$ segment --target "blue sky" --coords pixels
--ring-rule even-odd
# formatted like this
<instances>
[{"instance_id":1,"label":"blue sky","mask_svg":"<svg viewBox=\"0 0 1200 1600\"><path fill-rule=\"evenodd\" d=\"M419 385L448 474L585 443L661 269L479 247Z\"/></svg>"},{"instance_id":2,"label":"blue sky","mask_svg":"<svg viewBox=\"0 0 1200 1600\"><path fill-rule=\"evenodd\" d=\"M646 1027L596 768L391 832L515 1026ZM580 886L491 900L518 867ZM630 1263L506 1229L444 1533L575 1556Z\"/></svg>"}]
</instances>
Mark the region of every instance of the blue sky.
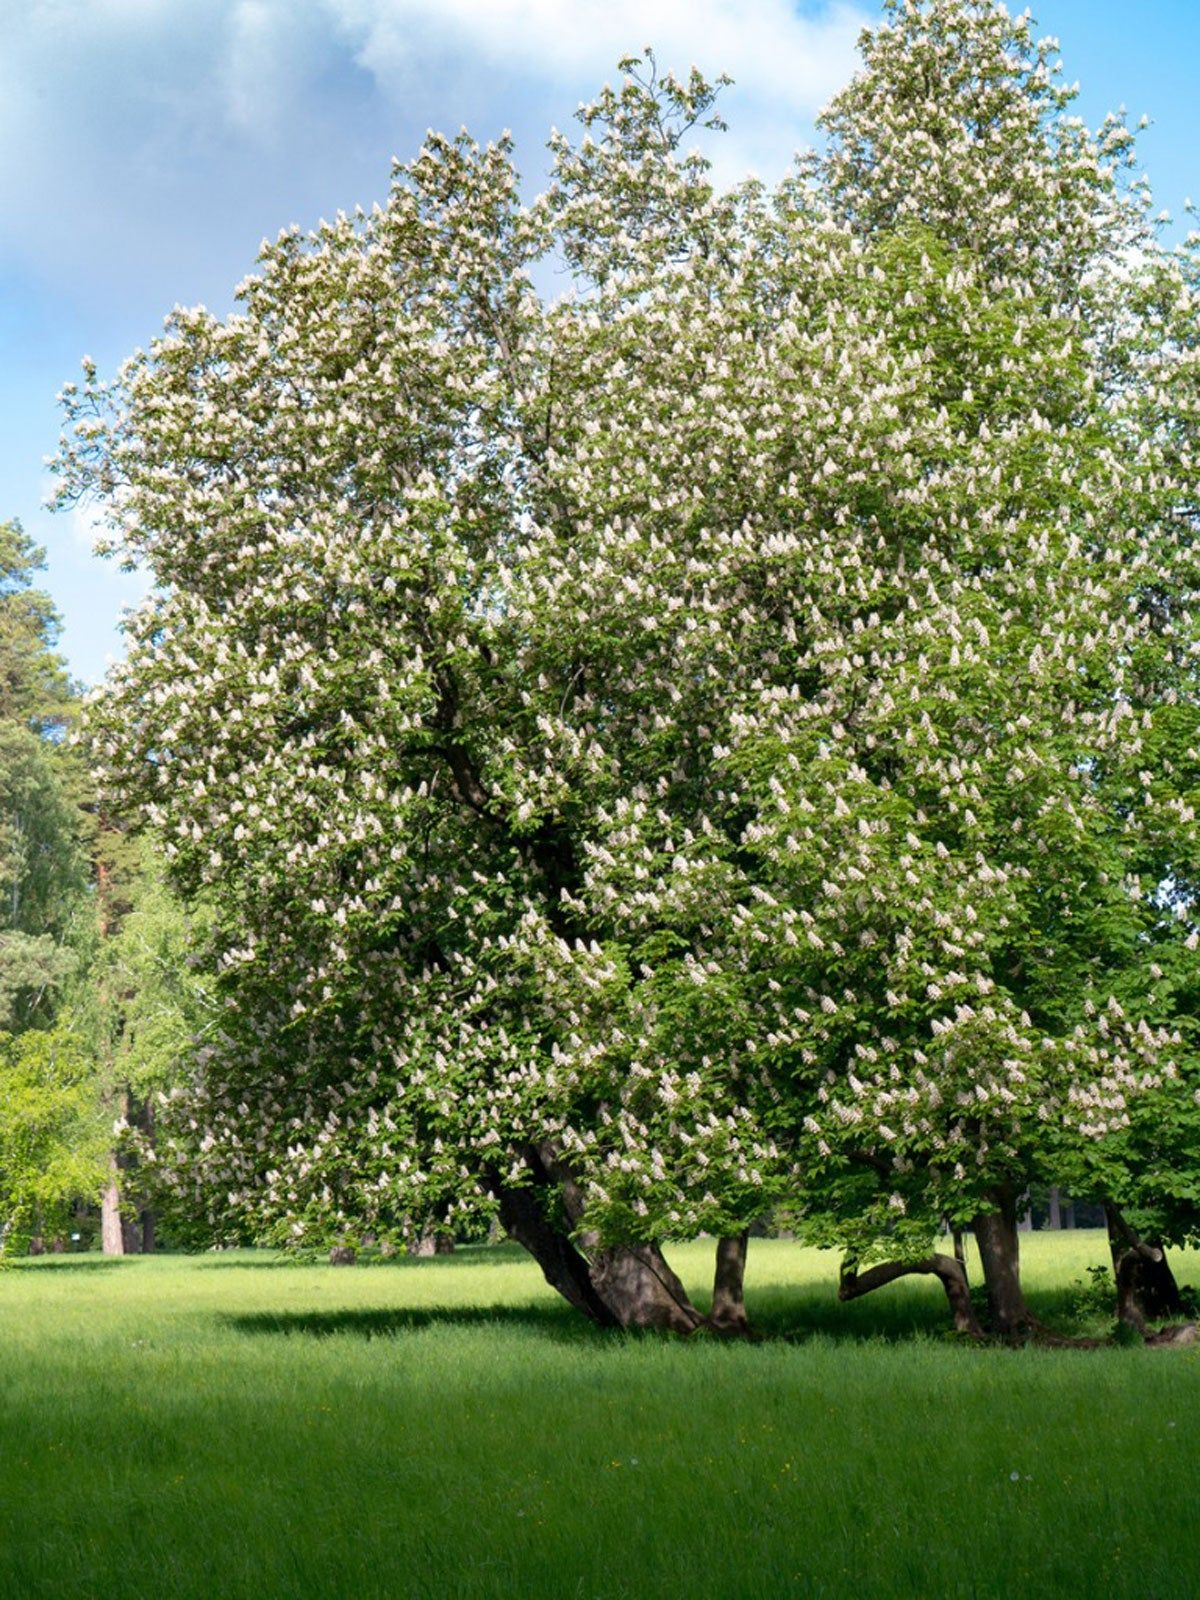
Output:
<instances>
[{"instance_id":1,"label":"blue sky","mask_svg":"<svg viewBox=\"0 0 1200 1600\"><path fill-rule=\"evenodd\" d=\"M57 391L89 353L104 370L153 337L172 304L202 302L224 311L265 234L386 196L390 158L414 154L428 126L455 129L464 122L483 139L511 127L530 183L543 171L545 134L608 77L618 56L650 42L666 65L733 74L720 167L731 178L752 167L766 178L782 172L795 148L811 141L813 115L852 71L856 32L880 13L875 0L430 0L0 0L0 318L0 516L18 516L49 552L49 585L65 619L63 646L76 676L94 682L120 648L116 618L140 594L140 581L91 556L86 515L49 516L40 506L49 483L42 463L58 436ZM1091 122L1120 104L1153 120L1140 146L1160 204L1178 212L1185 195L1200 194L1200 0L1046 0L1033 8L1042 32L1060 37L1067 77L1081 81L1081 111Z\"/></svg>"}]
</instances>

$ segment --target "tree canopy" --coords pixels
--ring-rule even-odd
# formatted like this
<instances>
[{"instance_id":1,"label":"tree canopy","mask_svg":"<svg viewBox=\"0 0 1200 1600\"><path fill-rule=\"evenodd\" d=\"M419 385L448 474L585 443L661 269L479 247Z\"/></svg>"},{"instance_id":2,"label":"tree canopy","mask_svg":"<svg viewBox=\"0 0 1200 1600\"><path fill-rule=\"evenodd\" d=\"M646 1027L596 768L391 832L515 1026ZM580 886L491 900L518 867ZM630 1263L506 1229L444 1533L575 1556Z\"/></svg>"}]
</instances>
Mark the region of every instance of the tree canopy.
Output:
<instances>
[{"instance_id":1,"label":"tree canopy","mask_svg":"<svg viewBox=\"0 0 1200 1600\"><path fill-rule=\"evenodd\" d=\"M61 496L96 495L108 511L111 549L150 568L157 587L129 625L129 656L90 711L91 740L107 795L160 833L177 885L212 900L221 959L224 1023L174 1107L171 1182L234 1226L273 1239L329 1238L494 1208L568 1297L600 1319L697 1324L658 1246L699 1230L730 1237L782 1203L823 1243L917 1260L945 1219L978 1227L998 1322L1016 1323L1014 1206L1024 1188L1068 1170L1182 1238L1196 1226L1189 1192L1148 1180L1180 1169L1195 1132L1194 953L1197 944L1196 437L1200 398L1198 250L1161 247L1122 121L1091 134L1074 116L1049 44L988 0L899 0L862 43L862 69L824 116L827 144L777 185L717 190L690 139L716 124L717 86L635 58L581 116L580 138L554 135L549 188L524 203L509 143L431 136L380 206L268 244L231 317L177 310L152 348L68 391ZM570 287L541 293L553 266Z\"/></svg>"}]
</instances>

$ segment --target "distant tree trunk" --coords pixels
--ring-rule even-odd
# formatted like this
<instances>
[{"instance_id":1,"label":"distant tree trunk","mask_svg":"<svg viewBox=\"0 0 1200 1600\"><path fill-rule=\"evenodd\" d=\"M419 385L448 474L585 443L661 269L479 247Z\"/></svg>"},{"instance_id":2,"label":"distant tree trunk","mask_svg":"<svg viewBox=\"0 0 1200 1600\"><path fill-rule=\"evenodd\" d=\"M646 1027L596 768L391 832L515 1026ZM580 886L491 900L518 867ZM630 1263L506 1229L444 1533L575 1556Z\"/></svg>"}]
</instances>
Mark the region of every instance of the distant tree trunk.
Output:
<instances>
[{"instance_id":1,"label":"distant tree trunk","mask_svg":"<svg viewBox=\"0 0 1200 1600\"><path fill-rule=\"evenodd\" d=\"M840 1301L853 1300L882 1287L904 1276L916 1274L937 1276L942 1285L950 1306L956 1331L977 1337L983 1336L972 1305L964 1267L957 1259L938 1253L916 1261L895 1261L878 1264L859 1274L850 1262L842 1263L838 1295Z\"/></svg>"},{"instance_id":2,"label":"distant tree trunk","mask_svg":"<svg viewBox=\"0 0 1200 1600\"><path fill-rule=\"evenodd\" d=\"M101 1201L101 1235L102 1253L107 1256L125 1255L124 1235L120 1211L120 1193L117 1175L118 1169L115 1151L109 1158L110 1178L103 1191Z\"/></svg>"},{"instance_id":3,"label":"distant tree trunk","mask_svg":"<svg viewBox=\"0 0 1200 1600\"><path fill-rule=\"evenodd\" d=\"M453 1253L455 1248L452 1236L434 1226L428 1226L414 1239L409 1252L418 1258L429 1258Z\"/></svg>"},{"instance_id":4,"label":"distant tree trunk","mask_svg":"<svg viewBox=\"0 0 1200 1600\"><path fill-rule=\"evenodd\" d=\"M717 1240L713 1291L710 1321L718 1331L744 1333L749 1326L744 1301L744 1276L748 1245L748 1230L737 1235Z\"/></svg>"},{"instance_id":5,"label":"distant tree trunk","mask_svg":"<svg viewBox=\"0 0 1200 1600\"><path fill-rule=\"evenodd\" d=\"M1075 1213L1075 1204L1073 1198L1068 1197L1063 1208L1063 1227L1069 1230L1073 1230L1076 1226Z\"/></svg>"},{"instance_id":6,"label":"distant tree trunk","mask_svg":"<svg viewBox=\"0 0 1200 1600\"><path fill-rule=\"evenodd\" d=\"M1060 1199L1060 1192L1057 1186L1052 1186L1048 1192L1048 1228L1059 1231L1062 1227L1062 1215Z\"/></svg>"},{"instance_id":7,"label":"distant tree trunk","mask_svg":"<svg viewBox=\"0 0 1200 1600\"><path fill-rule=\"evenodd\" d=\"M123 1217L121 1211L122 1201L128 1197L124 1193L129 1160L125 1154L115 1149L109 1155L109 1181L103 1192L101 1205L102 1235L102 1253L106 1255L142 1254L143 1244L142 1228L138 1222ZM111 1094L110 1105L119 1109L121 1118L130 1125L135 1120L130 1086L126 1085Z\"/></svg>"},{"instance_id":8,"label":"distant tree trunk","mask_svg":"<svg viewBox=\"0 0 1200 1600\"><path fill-rule=\"evenodd\" d=\"M1019 1243L1015 1197L1010 1189L997 1189L991 1193L997 1209L976 1216L973 1225L987 1292L990 1318L993 1331L1004 1337L1017 1337L1035 1326L1035 1321L1025 1302L1020 1280Z\"/></svg>"},{"instance_id":9,"label":"distant tree trunk","mask_svg":"<svg viewBox=\"0 0 1200 1600\"><path fill-rule=\"evenodd\" d=\"M153 1208L144 1205L139 1214L139 1220L141 1231L141 1251L147 1254L154 1253L157 1243L156 1217ZM139 1125L145 1138L153 1150L155 1142L155 1123L153 1099L149 1097L142 1103L139 1112Z\"/></svg>"},{"instance_id":10,"label":"distant tree trunk","mask_svg":"<svg viewBox=\"0 0 1200 1600\"><path fill-rule=\"evenodd\" d=\"M1116 1206L1106 1203L1104 1208L1116 1289L1118 1319L1144 1334L1149 1322L1183 1315L1183 1309L1178 1285L1161 1246L1141 1239Z\"/></svg>"}]
</instances>

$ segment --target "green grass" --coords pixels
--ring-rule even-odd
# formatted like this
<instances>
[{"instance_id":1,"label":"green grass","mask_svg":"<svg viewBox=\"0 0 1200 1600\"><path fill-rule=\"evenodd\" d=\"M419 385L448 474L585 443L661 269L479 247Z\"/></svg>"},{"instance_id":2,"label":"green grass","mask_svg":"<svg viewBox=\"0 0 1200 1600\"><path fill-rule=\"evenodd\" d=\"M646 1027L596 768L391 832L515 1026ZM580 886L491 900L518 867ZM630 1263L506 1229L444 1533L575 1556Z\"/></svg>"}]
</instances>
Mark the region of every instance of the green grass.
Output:
<instances>
[{"instance_id":1,"label":"green grass","mask_svg":"<svg viewBox=\"0 0 1200 1600\"><path fill-rule=\"evenodd\" d=\"M1200 1594L1200 1356L1191 1350L979 1350L944 1341L941 1291L912 1279L845 1308L836 1304L834 1259L784 1242L754 1242L747 1287L752 1313L772 1336L757 1346L597 1334L560 1307L529 1263L512 1250L466 1250L451 1258L335 1269L246 1254L103 1261L94 1255L24 1263L0 1275L0 1595L107 1600L441 1597L644 1597L1007 1597L1189 1598ZM1066 1234L1027 1241L1027 1283L1037 1310L1061 1324L1073 1314L1069 1283L1104 1255L1099 1234ZM710 1246L671 1252L685 1280L701 1289L710 1271ZM1200 1277L1200 1257L1178 1260L1184 1277Z\"/></svg>"}]
</instances>

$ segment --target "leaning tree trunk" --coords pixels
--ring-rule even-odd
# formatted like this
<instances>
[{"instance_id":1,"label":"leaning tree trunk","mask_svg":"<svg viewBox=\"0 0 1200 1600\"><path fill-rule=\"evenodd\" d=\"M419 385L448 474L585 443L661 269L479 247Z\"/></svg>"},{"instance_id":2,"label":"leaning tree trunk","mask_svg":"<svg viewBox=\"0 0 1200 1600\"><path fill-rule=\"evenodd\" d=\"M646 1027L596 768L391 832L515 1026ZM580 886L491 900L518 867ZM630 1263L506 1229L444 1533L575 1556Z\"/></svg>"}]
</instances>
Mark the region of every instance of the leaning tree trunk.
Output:
<instances>
[{"instance_id":1,"label":"leaning tree trunk","mask_svg":"<svg viewBox=\"0 0 1200 1600\"><path fill-rule=\"evenodd\" d=\"M1181 1316L1184 1311L1177 1282L1161 1246L1141 1239L1116 1206L1106 1202L1104 1207L1117 1296L1118 1319L1144 1334L1149 1322Z\"/></svg>"},{"instance_id":2,"label":"leaning tree trunk","mask_svg":"<svg viewBox=\"0 0 1200 1600\"><path fill-rule=\"evenodd\" d=\"M528 1186L506 1183L494 1168L487 1175L488 1186L498 1202L500 1221L508 1234L538 1260L547 1282L576 1308L603 1327L652 1328L683 1333L693 1333L705 1320L690 1300L682 1284L655 1243L607 1246L585 1229L576 1242L572 1236L583 1216L583 1194L575 1177L559 1153L547 1142L525 1151L531 1182ZM557 1220L560 1209L566 1226Z\"/></svg>"},{"instance_id":3,"label":"leaning tree trunk","mask_svg":"<svg viewBox=\"0 0 1200 1600\"><path fill-rule=\"evenodd\" d=\"M652 1328L689 1334L704 1324L704 1318L691 1302L683 1286L655 1243L606 1246L594 1232L585 1229L579 1236L595 1290L622 1328ZM569 1227L578 1231L585 1212L584 1194L571 1168L551 1141L544 1141L529 1152L531 1170L543 1173L546 1179L557 1186Z\"/></svg>"},{"instance_id":4,"label":"leaning tree trunk","mask_svg":"<svg viewBox=\"0 0 1200 1600\"><path fill-rule=\"evenodd\" d=\"M538 1263L548 1284L574 1307L600 1326L619 1327L618 1319L598 1293L592 1281L589 1264L565 1233L549 1221L536 1188L503 1184L494 1172L490 1177L489 1186L498 1203L500 1223L507 1235L527 1250Z\"/></svg>"},{"instance_id":5,"label":"leaning tree trunk","mask_svg":"<svg viewBox=\"0 0 1200 1600\"><path fill-rule=\"evenodd\" d=\"M851 1262L843 1262L840 1275L838 1297L842 1302L859 1298L904 1276L916 1274L937 1276L942 1285L950 1305L956 1331L981 1338L982 1332L971 1301L965 1268L956 1258L939 1253L934 1253L917 1261L893 1261L878 1264L859 1274Z\"/></svg>"},{"instance_id":6,"label":"leaning tree trunk","mask_svg":"<svg viewBox=\"0 0 1200 1600\"><path fill-rule=\"evenodd\" d=\"M748 1243L748 1230L737 1235L718 1239L717 1246L710 1322L719 1333L744 1333L749 1329L744 1300L744 1277Z\"/></svg>"},{"instance_id":7,"label":"leaning tree trunk","mask_svg":"<svg viewBox=\"0 0 1200 1600\"><path fill-rule=\"evenodd\" d=\"M976 1216L973 1225L986 1287L992 1331L1006 1338L1018 1338L1037 1325L1025 1301L1020 1279L1019 1242L1015 1196L1009 1189L997 1190L991 1193L996 1209Z\"/></svg>"},{"instance_id":8,"label":"leaning tree trunk","mask_svg":"<svg viewBox=\"0 0 1200 1600\"><path fill-rule=\"evenodd\" d=\"M650 1328L689 1334L704 1324L704 1318L691 1302L681 1281L670 1267L657 1244L626 1245L602 1247L584 1235L592 1280L598 1293L623 1328Z\"/></svg>"}]
</instances>

